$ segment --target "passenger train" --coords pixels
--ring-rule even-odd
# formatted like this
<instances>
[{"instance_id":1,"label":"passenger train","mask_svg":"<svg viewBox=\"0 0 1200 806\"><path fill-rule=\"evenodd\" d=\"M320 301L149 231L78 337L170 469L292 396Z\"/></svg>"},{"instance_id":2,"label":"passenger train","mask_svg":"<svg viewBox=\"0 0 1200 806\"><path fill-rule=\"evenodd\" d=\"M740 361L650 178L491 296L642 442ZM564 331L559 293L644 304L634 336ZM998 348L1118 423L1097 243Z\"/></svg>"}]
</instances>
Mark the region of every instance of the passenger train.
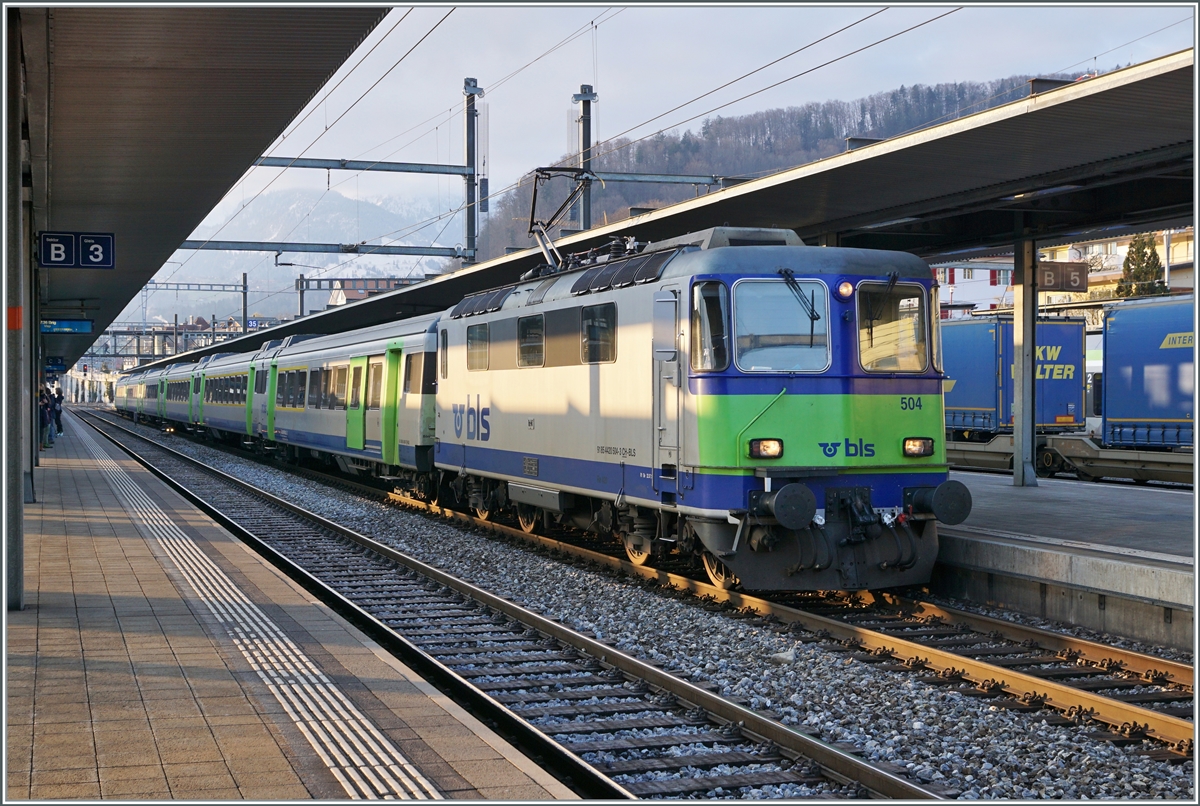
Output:
<instances>
[{"instance_id":1,"label":"passenger train","mask_svg":"<svg viewBox=\"0 0 1200 806\"><path fill-rule=\"evenodd\" d=\"M315 461L385 481L441 505L472 508L482 518L510 512L527 532L554 524L572 525L619 540L634 564L673 552L698 559L715 585L760 590L860 590L928 582L938 549L937 522L959 524L971 511L969 491L948 477L942 438L944 418L936 283L928 265L908 253L805 246L791 230L719 227L648 245L616 243L611 250L575 255L562 271L540 266L514 284L467 296L450 310L332 336L295 336L267 342L255 353L223 354L128 375L118 383L118 410L294 460Z\"/></svg>"}]
</instances>

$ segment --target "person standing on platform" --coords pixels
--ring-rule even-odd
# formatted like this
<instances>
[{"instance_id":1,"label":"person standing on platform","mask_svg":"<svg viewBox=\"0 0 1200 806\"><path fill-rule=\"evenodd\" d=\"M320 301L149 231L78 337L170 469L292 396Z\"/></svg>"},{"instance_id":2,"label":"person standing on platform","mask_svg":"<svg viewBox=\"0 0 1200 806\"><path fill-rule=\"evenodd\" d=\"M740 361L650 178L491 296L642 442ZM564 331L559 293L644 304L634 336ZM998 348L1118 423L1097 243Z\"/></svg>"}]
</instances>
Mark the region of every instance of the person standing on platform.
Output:
<instances>
[{"instance_id":1,"label":"person standing on platform","mask_svg":"<svg viewBox=\"0 0 1200 806\"><path fill-rule=\"evenodd\" d=\"M40 438L39 451L44 451L53 445L48 442L50 428L51 418L48 400L44 392L39 395L38 405L40 428L41 429Z\"/></svg>"},{"instance_id":2,"label":"person standing on platform","mask_svg":"<svg viewBox=\"0 0 1200 806\"><path fill-rule=\"evenodd\" d=\"M46 403L46 410L50 421L49 424L47 443L48 447L52 447L56 440L56 432L53 421L54 405L54 398L48 386L42 393Z\"/></svg>"},{"instance_id":3,"label":"person standing on platform","mask_svg":"<svg viewBox=\"0 0 1200 806\"><path fill-rule=\"evenodd\" d=\"M53 410L54 414L55 425L57 432L57 436L63 436L62 419L62 407L64 396L60 387L56 392L54 400L54 406Z\"/></svg>"}]
</instances>

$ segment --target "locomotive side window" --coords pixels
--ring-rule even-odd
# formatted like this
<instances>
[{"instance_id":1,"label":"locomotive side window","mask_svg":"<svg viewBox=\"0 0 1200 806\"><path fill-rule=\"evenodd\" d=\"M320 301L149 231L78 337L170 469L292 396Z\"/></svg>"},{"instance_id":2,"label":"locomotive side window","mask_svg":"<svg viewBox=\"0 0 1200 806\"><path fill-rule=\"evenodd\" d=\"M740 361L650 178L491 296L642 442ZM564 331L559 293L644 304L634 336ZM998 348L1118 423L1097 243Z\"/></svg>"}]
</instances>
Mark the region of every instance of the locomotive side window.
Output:
<instances>
[{"instance_id":1,"label":"locomotive side window","mask_svg":"<svg viewBox=\"0 0 1200 806\"><path fill-rule=\"evenodd\" d=\"M444 329L440 333L440 371L442 380L448 378L448 331Z\"/></svg>"},{"instance_id":2,"label":"locomotive side window","mask_svg":"<svg viewBox=\"0 0 1200 806\"><path fill-rule=\"evenodd\" d=\"M413 368L414 357L411 353L405 356L405 362L402 386L402 390L403 394L407 394L411 392L412 388L412 382L414 367Z\"/></svg>"},{"instance_id":3,"label":"locomotive side window","mask_svg":"<svg viewBox=\"0 0 1200 806\"><path fill-rule=\"evenodd\" d=\"M616 358L616 337L617 317L615 303L606 303L601 305L583 307L581 315L581 362L586 363L607 363L614 362Z\"/></svg>"},{"instance_id":4,"label":"locomotive side window","mask_svg":"<svg viewBox=\"0 0 1200 806\"><path fill-rule=\"evenodd\" d=\"M830 347L828 335L828 303L826 287L821 283L789 278L785 280L741 280L733 286L735 352L734 359L738 368L747 372L806 372L821 371L829 366Z\"/></svg>"},{"instance_id":5,"label":"locomotive side window","mask_svg":"<svg viewBox=\"0 0 1200 806\"><path fill-rule=\"evenodd\" d=\"M488 324L483 324L468 326L466 337L467 369L473 371L484 370L488 369Z\"/></svg>"},{"instance_id":6,"label":"locomotive side window","mask_svg":"<svg viewBox=\"0 0 1200 806\"><path fill-rule=\"evenodd\" d=\"M517 323L518 367L541 367L544 363L545 331L543 315L519 318Z\"/></svg>"},{"instance_id":7,"label":"locomotive side window","mask_svg":"<svg viewBox=\"0 0 1200 806\"><path fill-rule=\"evenodd\" d=\"M276 382L276 406L285 406L287 381L287 373L277 373Z\"/></svg>"},{"instance_id":8,"label":"locomotive side window","mask_svg":"<svg viewBox=\"0 0 1200 806\"><path fill-rule=\"evenodd\" d=\"M923 372L928 366L927 334L928 324L922 287L912 284L862 283L857 292L858 307L859 357L863 369L870 372Z\"/></svg>"},{"instance_id":9,"label":"locomotive side window","mask_svg":"<svg viewBox=\"0 0 1200 806\"><path fill-rule=\"evenodd\" d=\"M727 368L729 359L727 327L728 317L728 292L726 286L719 282L700 282L693 287L693 302L691 322L691 368L698 371L718 371Z\"/></svg>"},{"instance_id":10,"label":"locomotive side window","mask_svg":"<svg viewBox=\"0 0 1200 806\"><path fill-rule=\"evenodd\" d=\"M930 329L931 333L930 344L934 370L939 373L943 372L941 324L939 289L936 283L931 289L930 311L940 313L930 317ZM972 270L964 270L964 273Z\"/></svg>"}]
</instances>

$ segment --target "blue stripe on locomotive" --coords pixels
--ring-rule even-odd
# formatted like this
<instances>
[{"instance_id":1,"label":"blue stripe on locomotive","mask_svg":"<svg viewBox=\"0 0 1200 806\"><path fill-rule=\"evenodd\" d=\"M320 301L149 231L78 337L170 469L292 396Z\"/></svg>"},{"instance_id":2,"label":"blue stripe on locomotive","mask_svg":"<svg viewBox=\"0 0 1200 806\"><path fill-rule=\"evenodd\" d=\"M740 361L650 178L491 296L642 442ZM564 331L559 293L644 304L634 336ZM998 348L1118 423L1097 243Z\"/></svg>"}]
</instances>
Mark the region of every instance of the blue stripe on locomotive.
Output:
<instances>
[{"instance_id":1,"label":"blue stripe on locomotive","mask_svg":"<svg viewBox=\"0 0 1200 806\"><path fill-rule=\"evenodd\" d=\"M565 485L598 493L647 500L658 500L664 488L669 492L674 484L679 505L687 508L726 510L745 508L749 491L762 489L763 481L753 475L681 472L679 479L663 479L660 470L649 466L613 463L504 450L481 446L438 442L435 448L435 462L506 477L515 482L556 487ZM825 489L868 485L872 490L872 505L876 507L901 507L904 487L927 487L944 480L945 474L893 472L857 472L805 478L804 483L817 496L818 507L823 507ZM537 459L538 476L526 476L527 459Z\"/></svg>"}]
</instances>

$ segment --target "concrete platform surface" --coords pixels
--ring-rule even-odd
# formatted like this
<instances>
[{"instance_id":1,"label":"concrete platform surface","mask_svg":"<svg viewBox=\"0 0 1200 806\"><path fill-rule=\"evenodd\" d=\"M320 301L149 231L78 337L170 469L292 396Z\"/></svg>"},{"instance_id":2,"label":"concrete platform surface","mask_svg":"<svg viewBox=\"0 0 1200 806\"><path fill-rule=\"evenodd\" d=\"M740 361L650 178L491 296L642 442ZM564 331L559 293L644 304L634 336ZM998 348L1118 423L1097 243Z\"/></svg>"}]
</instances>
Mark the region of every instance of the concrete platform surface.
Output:
<instances>
[{"instance_id":1,"label":"concrete platform surface","mask_svg":"<svg viewBox=\"0 0 1200 806\"><path fill-rule=\"evenodd\" d=\"M1122 549L1185 557L1195 557L1195 537L1193 517L1194 492L1144 486L1084 482L1061 479L1039 479L1037 488L1016 488L1009 475L955 472L951 476L967 485L973 494L972 514L959 528L985 530L1074 542L1098 548Z\"/></svg>"},{"instance_id":2,"label":"concrete platform surface","mask_svg":"<svg viewBox=\"0 0 1200 806\"><path fill-rule=\"evenodd\" d=\"M25 505L25 610L6 614L7 773L5 799L334 799L375 797L527 800L576 797L573 793L138 466L69 415L63 419L67 432L43 457L36 474L38 503Z\"/></svg>"}]
</instances>

